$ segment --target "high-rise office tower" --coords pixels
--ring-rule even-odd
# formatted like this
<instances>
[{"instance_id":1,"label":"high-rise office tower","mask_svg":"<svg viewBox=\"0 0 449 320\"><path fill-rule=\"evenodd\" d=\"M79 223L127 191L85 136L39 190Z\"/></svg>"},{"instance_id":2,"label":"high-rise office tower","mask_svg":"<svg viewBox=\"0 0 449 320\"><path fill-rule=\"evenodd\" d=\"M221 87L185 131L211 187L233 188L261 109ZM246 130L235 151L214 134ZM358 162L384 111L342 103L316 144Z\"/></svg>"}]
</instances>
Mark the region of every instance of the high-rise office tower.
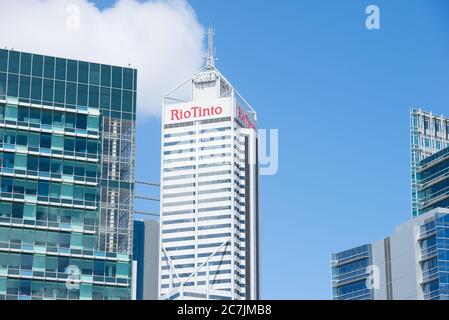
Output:
<instances>
[{"instance_id":1,"label":"high-rise office tower","mask_svg":"<svg viewBox=\"0 0 449 320\"><path fill-rule=\"evenodd\" d=\"M332 278L333 298L337 300L449 300L449 209L443 208L436 208L421 215L397 227L392 236L378 242L347 250L332 255Z\"/></svg>"},{"instance_id":2,"label":"high-rise office tower","mask_svg":"<svg viewBox=\"0 0 449 320\"><path fill-rule=\"evenodd\" d=\"M212 30L209 30L209 53L206 66L197 74L164 98L163 112L161 164L161 202L160 299L259 299L258 185L256 113L216 68L214 63Z\"/></svg>"},{"instance_id":3,"label":"high-rise office tower","mask_svg":"<svg viewBox=\"0 0 449 320\"><path fill-rule=\"evenodd\" d=\"M410 118L411 132L411 170L412 208L412 216L415 217L421 214L418 201L419 196L418 191L418 168L422 160L449 146L449 118L439 115L435 115L430 112L423 111L419 109L412 109Z\"/></svg>"},{"instance_id":4,"label":"high-rise office tower","mask_svg":"<svg viewBox=\"0 0 449 320\"><path fill-rule=\"evenodd\" d=\"M130 299L133 211L136 101L136 70L132 69L0 49L0 155L1 159L0 220L0 299Z\"/></svg>"}]
</instances>

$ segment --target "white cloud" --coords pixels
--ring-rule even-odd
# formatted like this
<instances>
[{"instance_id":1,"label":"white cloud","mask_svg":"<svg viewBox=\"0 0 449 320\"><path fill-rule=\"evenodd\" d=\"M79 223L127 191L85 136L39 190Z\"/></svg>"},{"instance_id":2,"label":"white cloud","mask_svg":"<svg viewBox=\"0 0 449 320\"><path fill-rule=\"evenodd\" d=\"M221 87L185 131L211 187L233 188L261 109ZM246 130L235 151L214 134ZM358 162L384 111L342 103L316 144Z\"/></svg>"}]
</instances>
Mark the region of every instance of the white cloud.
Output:
<instances>
[{"instance_id":1,"label":"white cloud","mask_svg":"<svg viewBox=\"0 0 449 320\"><path fill-rule=\"evenodd\" d=\"M138 118L159 115L162 97L168 91L193 74L202 63L204 30L198 21L194 11L185 0L154 0L143 3L132 0L120 0L112 7L101 11L93 4L85 0L0 0L0 10L3 14L0 20L0 46L17 50L115 65L126 66L130 63L132 67L138 69Z\"/></svg>"}]
</instances>

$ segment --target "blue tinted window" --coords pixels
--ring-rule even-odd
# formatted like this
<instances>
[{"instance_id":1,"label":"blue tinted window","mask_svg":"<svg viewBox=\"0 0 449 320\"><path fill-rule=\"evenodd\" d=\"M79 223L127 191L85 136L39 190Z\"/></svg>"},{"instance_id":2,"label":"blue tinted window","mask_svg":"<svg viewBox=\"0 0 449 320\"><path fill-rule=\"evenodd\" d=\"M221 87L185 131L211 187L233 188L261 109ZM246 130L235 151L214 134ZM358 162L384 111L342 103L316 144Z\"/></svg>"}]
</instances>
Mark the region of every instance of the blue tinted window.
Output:
<instances>
[{"instance_id":1,"label":"blue tinted window","mask_svg":"<svg viewBox=\"0 0 449 320\"><path fill-rule=\"evenodd\" d=\"M100 81L100 65L91 63L90 66L89 79L89 83L95 85L99 85Z\"/></svg>"},{"instance_id":2,"label":"blue tinted window","mask_svg":"<svg viewBox=\"0 0 449 320\"><path fill-rule=\"evenodd\" d=\"M31 80L30 77L26 76L21 76L20 78L20 82L19 97L28 99L30 96L30 84Z\"/></svg>"},{"instance_id":3,"label":"blue tinted window","mask_svg":"<svg viewBox=\"0 0 449 320\"><path fill-rule=\"evenodd\" d=\"M121 88L122 86L122 68L117 67L113 67L112 70L112 86L117 88Z\"/></svg>"},{"instance_id":4,"label":"blue tinted window","mask_svg":"<svg viewBox=\"0 0 449 320\"><path fill-rule=\"evenodd\" d=\"M8 51L4 50L0 50L0 71L7 72L7 67L8 55Z\"/></svg>"},{"instance_id":5,"label":"blue tinted window","mask_svg":"<svg viewBox=\"0 0 449 320\"><path fill-rule=\"evenodd\" d=\"M44 59L44 77L49 78L54 78L55 70L55 58L49 57L46 56Z\"/></svg>"},{"instance_id":6,"label":"blue tinted window","mask_svg":"<svg viewBox=\"0 0 449 320\"><path fill-rule=\"evenodd\" d=\"M77 87L75 83L73 83L67 82L66 89L66 102L67 104L76 105L76 101Z\"/></svg>"},{"instance_id":7,"label":"blue tinted window","mask_svg":"<svg viewBox=\"0 0 449 320\"><path fill-rule=\"evenodd\" d=\"M88 93L88 86L86 85L79 84L78 87L78 91L77 104L81 106L87 107Z\"/></svg>"},{"instance_id":8,"label":"blue tinted window","mask_svg":"<svg viewBox=\"0 0 449 320\"><path fill-rule=\"evenodd\" d=\"M99 104L99 90L100 90L98 86L89 86L89 107L94 108L98 108Z\"/></svg>"},{"instance_id":9,"label":"blue tinted window","mask_svg":"<svg viewBox=\"0 0 449 320\"><path fill-rule=\"evenodd\" d=\"M49 102L53 102L53 101L54 81L52 81L54 80L44 79L43 88L43 100Z\"/></svg>"},{"instance_id":10,"label":"blue tinted window","mask_svg":"<svg viewBox=\"0 0 449 320\"><path fill-rule=\"evenodd\" d=\"M41 100L42 96L42 78L38 78L34 77L32 78L31 93L31 99L36 100Z\"/></svg>"},{"instance_id":11,"label":"blue tinted window","mask_svg":"<svg viewBox=\"0 0 449 320\"><path fill-rule=\"evenodd\" d=\"M78 62L73 60L68 60L67 63L67 81L71 81L76 82L77 80L78 66Z\"/></svg>"},{"instance_id":12,"label":"blue tinted window","mask_svg":"<svg viewBox=\"0 0 449 320\"><path fill-rule=\"evenodd\" d=\"M79 62L78 79L79 82L84 83L88 83L88 68L89 64L85 62Z\"/></svg>"},{"instance_id":13,"label":"blue tinted window","mask_svg":"<svg viewBox=\"0 0 449 320\"><path fill-rule=\"evenodd\" d=\"M57 58L56 61L56 71L55 75L56 79L61 80L65 80L66 76L66 61L65 59Z\"/></svg>"},{"instance_id":14,"label":"blue tinted window","mask_svg":"<svg viewBox=\"0 0 449 320\"><path fill-rule=\"evenodd\" d=\"M110 107L110 90L109 88L101 87L100 96L100 107L104 109L109 109Z\"/></svg>"},{"instance_id":15,"label":"blue tinted window","mask_svg":"<svg viewBox=\"0 0 449 320\"><path fill-rule=\"evenodd\" d=\"M122 103L122 107L124 112L129 112L131 113L133 108L131 107L133 106L132 101L132 97L133 95L131 91L124 90L123 92Z\"/></svg>"},{"instance_id":16,"label":"blue tinted window","mask_svg":"<svg viewBox=\"0 0 449 320\"><path fill-rule=\"evenodd\" d=\"M111 109L113 110L120 111L121 109L121 90L115 89L112 90L111 103Z\"/></svg>"},{"instance_id":17,"label":"blue tinted window","mask_svg":"<svg viewBox=\"0 0 449 320\"><path fill-rule=\"evenodd\" d=\"M21 56L20 71L21 69L20 73L26 75L30 75L31 73L31 54L26 53L22 53Z\"/></svg>"},{"instance_id":18,"label":"blue tinted window","mask_svg":"<svg viewBox=\"0 0 449 320\"><path fill-rule=\"evenodd\" d=\"M43 56L37 55L33 55L33 59L32 74L33 76L42 77L43 73Z\"/></svg>"},{"instance_id":19,"label":"blue tinted window","mask_svg":"<svg viewBox=\"0 0 449 320\"><path fill-rule=\"evenodd\" d=\"M0 96L5 96L6 94L6 73L0 72Z\"/></svg>"},{"instance_id":20,"label":"blue tinted window","mask_svg":"<svg viewBox=\"0 0 449 320\"><path fill-rule=\"evenodd\" d=\"M65 95L65 82L61 81L55 81L55 94L54 101L58 103L64 103Z\"/></svg>"},{"instance_id":21,"label":"blue tinted window","mask_svg":"<svg viewBox=\"0 0 449 320\"><path fill-rule=\"evenodd\" d=\"M21 53L10 51L9 54L9 72L15 73L19 73L20 54Z\"/></svg>"},{"instance_id":22,"label":"blue tinted window","mask_svg":"<svg viewBox=\"0 0 449 320\"><path fill-rule=\"evenodd\" d=\"M110 87L111 85L111 67L106 65L102 65L101 68L101 85L104 86Z\"/></svg>"},{"instance_id":23,"label":"blue tinted window","mask_svg":"<svg viewBox=\"0 0 449 320\"><path fill-rule=\"evenodd\" d=\"M18 95L18 76L13 74L9 74L8 81L7 95L13 97L17 97Z\"/></svg>"},{"instance_id":24,"label":"blue tinted window","mask_svg":"<svg viewBox=\"0 0 449 320\"><path fill-rule=\"evenodd\" d=\"M123 69L123 88L125 89L132 90L133 88L133 70L128 68L124 68L126 69Z\"/></svg>"}]
</instances>

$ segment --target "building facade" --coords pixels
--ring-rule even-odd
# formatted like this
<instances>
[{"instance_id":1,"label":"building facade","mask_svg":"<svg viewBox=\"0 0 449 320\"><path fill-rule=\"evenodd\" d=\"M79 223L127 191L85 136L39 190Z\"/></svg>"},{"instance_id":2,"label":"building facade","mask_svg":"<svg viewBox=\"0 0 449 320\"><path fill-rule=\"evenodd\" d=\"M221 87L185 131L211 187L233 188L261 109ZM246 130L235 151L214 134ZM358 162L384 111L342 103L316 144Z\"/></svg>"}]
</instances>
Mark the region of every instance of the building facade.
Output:
<instances>
[{"instance_id":1,"label":"building facade","mask_svg":"<svg viewBox=\"0 0 449 320\"><path fill-rule=\"evenodd\" d=\"M333 299L338 300L449 300L449 209L441 208L436 208L421 215L397 227L393 235L381 241L341 252L332 255L332 279Z\"/></svg>"},{"instance_id":2,"label":"building facade","mask_svg":"<svg viewBox=\"0 0 449 320\"><path fill-rule=\"evenodd\" d=\"M418 200L417 204L418 213L422 214L433 209L438 207L449 208L449 148L446 148L421 161L417 171L417 178Z\"/></svg>"},{"instance_id":3,"label":"building facade","mask_svg":"<svg viewBox=\"0 0 449 320\"><path fill-rule=\"evenodd\" d=\"M412 200L411 198L412 216L415 217L423 213L419 207L418 169L421 161L445 148L449 147L449 118L441 115L435 115L430 112L427 112L420 109L412 109L410 117L411 135L411 180Z\"/></svg>"},{"instance_id":4,"label":"building facade","mask_svg":"<svg viewBox=\"0 0 449 320\"><path fill-rule=\"evenodd\" d=\"M259 299L258 185L256 119L255 112L236 91L214 66L213 58L209 57L207 66L185 84L189 88L185 90L180 86L164 99L163 112L161 166L161 235L159 294L161 299L243 299ZM187 92L187 97L175 98L176 92Z\"/></svg>"},{"instance_id":5,"label":"building facade","mask_svg":"<svg viewBox=\"0 0 449 320\"><path fill-rule=\"evenodd\" d=\"M1 159L0 178L0 299L130 299L132 244L134 175L136 96L137 71L132 69L0 49L0 155Z\"/></svg>"},{"instance_id":6,"label":"building facade","mask_svg":"<svg viewBox=\"0 0 449 320\"><path fill-rule=\"evenodd\" d=\"M137 262L135 275L136 285L136 300L158 300L158 283L159 261L159 222L151 220L135 220L133 234L134 239L133 260Z\"/></svg>"}]
</instances>

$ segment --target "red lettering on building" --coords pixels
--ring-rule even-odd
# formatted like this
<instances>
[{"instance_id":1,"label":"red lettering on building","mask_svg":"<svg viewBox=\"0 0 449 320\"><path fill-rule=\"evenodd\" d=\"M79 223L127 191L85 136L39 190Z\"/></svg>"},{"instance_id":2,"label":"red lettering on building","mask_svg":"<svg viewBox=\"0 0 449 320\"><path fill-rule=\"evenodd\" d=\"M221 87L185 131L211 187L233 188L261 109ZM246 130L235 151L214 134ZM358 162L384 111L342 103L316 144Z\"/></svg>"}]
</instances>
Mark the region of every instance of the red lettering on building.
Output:
<instances>
[{"instance_id":1,"label":"red lettering on building","mask_svg":"<svg viewBox=\"0 0 449 320\"><path fill-rule=\"evenodd\" d=\"M256 129L255 125L253 123L249 118L247 114L239 107L237 107L237 114L238 118L242 121L245 126L251 129Z\"/></svg>"},{"instance_id":2,"label":"red lettering on building","mask_svg":"<svg viewBox=\"0 0 449 320\"><path fill-rule=\"evenodd\" d=\"M176 121L192 119L211 116L217 116L222 114L223 112L223 108L221 107L217 107L213 106L209 107L204 107L194 106L189 109L185 110L181 109L172 109L170 113L170 117L171 121Z\"/></svg>"}]
</instances>

